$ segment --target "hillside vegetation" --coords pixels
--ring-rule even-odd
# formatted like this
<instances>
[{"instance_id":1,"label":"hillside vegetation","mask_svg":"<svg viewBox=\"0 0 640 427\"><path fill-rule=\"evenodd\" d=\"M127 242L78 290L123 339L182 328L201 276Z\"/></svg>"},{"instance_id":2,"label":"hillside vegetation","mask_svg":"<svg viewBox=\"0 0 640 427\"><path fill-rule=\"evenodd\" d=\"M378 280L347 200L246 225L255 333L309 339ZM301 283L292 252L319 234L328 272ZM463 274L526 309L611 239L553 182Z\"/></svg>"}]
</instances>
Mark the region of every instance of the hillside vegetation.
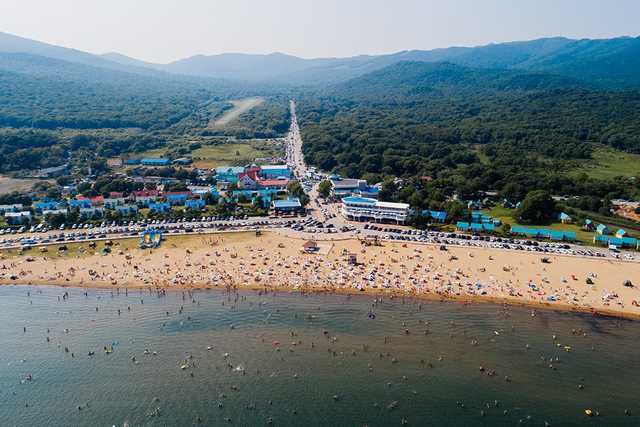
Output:
<instances>
[{"instance_id":1,"label":"hillside vegetation","mask_svg":"<svg viewBox=\"0 0 640 427\"><path fill-rule=\"evenodd\" d=\"M605 145L623 151L640 153L640 123L636 118L640 105L640 93L633 91L601 91L572 78L510 70L474 69L451 64L432 64L417 62L404 62L304 97L299 102L306 159L326 170L334 170L346 176L365 177L376 180L389 176L399 176L414 182L414 191L407 190L401 198L422 205L455 193L466 198L480 197L480 191L499 190L507 197L519 200L531 189L543 189L559 194L626 196L638 192L637 181L621 179L594 180L566 173L582 164L592 162L593 147Z\"/></svg>"}]
</instances>

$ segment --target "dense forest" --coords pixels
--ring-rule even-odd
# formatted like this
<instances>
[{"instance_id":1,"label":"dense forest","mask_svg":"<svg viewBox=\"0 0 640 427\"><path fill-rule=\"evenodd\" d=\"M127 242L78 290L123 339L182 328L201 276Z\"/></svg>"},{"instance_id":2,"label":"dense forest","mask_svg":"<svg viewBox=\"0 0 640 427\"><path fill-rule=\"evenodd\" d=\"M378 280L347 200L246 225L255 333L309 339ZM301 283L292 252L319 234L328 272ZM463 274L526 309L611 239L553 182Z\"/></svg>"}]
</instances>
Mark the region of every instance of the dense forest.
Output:
<instances>
[{"instance_id":1,"label":"dense forest","mask_svg":"<svg viewBox=\"0 0 640 427\"><path fill-rule=\"evenodd\" d=\"M590 161L593 147L602 144L630 152L640 152L640 122L636 117L640 107L640 93L633 91L625 92L599 91L568 78L514 71L474 69L447 64L432 64L408 62L398 64L326 90L302 96L298 101L306 160L326 170L333 170L350 177L364 177L377 182L387 176L398 176L411 181L414 191L407 190L400 198L425 206L455 193L465 198L480 197L480 191L498 190L510 199L521 200L528 191L542 189L557 194L627 196L639 191L637 182L622 180L605 182L590 180L583 176L572 178L566 172Z\"/></svg>"},{"instance_id":2,"label":"dense forest","mask_svg":"<svg viewBox=\"0 0 640 427\"><path fill-rule=\"evenodd\" d=\"M92 129L99 128L126 128L161 129L177 122L211 99L234 94L237 89L217 82L167 76L146 76L105 69L24 54L0 54L0 126L27 127L54 129L59 127Z\"/></svg>"}]
</instances>

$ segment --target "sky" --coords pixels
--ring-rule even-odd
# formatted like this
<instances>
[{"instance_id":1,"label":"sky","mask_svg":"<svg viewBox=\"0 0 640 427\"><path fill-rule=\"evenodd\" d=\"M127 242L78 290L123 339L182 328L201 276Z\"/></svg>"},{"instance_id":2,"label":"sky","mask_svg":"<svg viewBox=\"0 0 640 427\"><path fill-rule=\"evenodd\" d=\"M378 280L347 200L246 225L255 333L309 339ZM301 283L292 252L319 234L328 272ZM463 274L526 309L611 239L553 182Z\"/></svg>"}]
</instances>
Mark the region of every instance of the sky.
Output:
<instances>
[{"instance_id":1,"label":"sky","mask_svg":"<svg viewBox=\"0 0 640 427\"><path fill-rule=\"evenodd\" d=\"M116 52L147 61L164 63L198 54L210 55L228 52L259 53L281 52L307 58L322 57L342 57L363 54L380 54L412 49L429 49L454 46L471 46L552 36L564 36L572 38L606 38L627 35L636 36L640 35L640 0L301 0L0 0L0 31L45 42L95 53Z\"/></svg>"}]
</instances>

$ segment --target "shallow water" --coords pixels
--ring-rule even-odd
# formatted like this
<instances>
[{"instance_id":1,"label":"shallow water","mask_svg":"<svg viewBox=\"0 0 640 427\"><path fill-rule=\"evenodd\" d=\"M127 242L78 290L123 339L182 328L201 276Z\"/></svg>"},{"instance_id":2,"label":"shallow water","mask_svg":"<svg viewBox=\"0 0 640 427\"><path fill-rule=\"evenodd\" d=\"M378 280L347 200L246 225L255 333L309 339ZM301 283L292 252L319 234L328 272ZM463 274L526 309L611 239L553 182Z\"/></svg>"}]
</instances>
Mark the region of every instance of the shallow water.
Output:
<instances>
[{"instance_id":1,"label":"shallow water","mask_svg":"<svg viewBox=\"0 0 640 427\"><path fill-rule=\"evenodd\" d=\"M528 309L486 304L468 305L387 298L372 307L372 297L356 296L238 293L204 290L191 295L173 292L160 297L145 290L114 294L109 291L55 288L1 287L0 298L0 424L24 426L145 425L149 426L206 425L231 425L274 425L401 425L403 418L411 425L545 425L640 425L640 322L540 311L533 318ZM585 417L585 408L598 410L600 417ZM113 353L107 355L102 348L113 345ZM158 354L144 355L145 349ZM28 373L34 380L23 381Z\"/></svg>"}]
</instances>

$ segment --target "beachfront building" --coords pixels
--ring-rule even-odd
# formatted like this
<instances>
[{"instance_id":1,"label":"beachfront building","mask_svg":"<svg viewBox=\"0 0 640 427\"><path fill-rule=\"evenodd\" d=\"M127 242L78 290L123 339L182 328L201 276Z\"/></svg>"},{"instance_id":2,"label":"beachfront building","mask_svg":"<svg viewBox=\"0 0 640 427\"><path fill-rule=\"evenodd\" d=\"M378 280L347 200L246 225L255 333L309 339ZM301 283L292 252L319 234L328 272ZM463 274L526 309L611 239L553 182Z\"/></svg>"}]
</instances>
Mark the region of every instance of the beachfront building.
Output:
<instances>
[{"instance_id":1,"label":"beachfront building","mask_svg":"<svg viewBox=\"0 0 640 427\"><path fill-rule=\"evenodd\" d=\"M491 222L470 222L472 223L467 222L459 221L456 225L457 230L460 231L478 233L482 232L491 233L495 231L495 225Z\"/></svg>"},{"instance_id":2,"label":"beachfront building","mask_svg":"<svg viewBox=\"0 0 640 427\"><path fill-rule=\"evenodd\" d=\"M529 238L544 239L548 239L558 241L576 241L576 234L574 231L558 230L528 227L513 225L510 230L511 234L525 236Z\"/></svg>"},{"instance_id":3,"label":"beachfront building","mask_svg":"<svg viewBox=\"0 0 640 427\"><path fill-rule=\"evenodd\" d=\"M144 166L161 167L165 166L169 166L171 163L170 159L164 158L144 158L139 162Z\"/></svg>"},{"instance_id":4,"label":"beachfront building","mask_svg":"<svg viewBox=\"0 0 640 427\"><path fill-rule=\"evenodd\" d=\"M261 178L268 179L291 179L292 175L291 169L286 165L264 165L259 167L259 174Z\"/></svg>"},{"instance_id":5,"label":"beachfront building","mask_svg":"<svg viewBox=\"0 0 640 427\"><path fill-rule=\"evenodd\" d=\"M626 236L621 237L613 236L609 236L596 234L594 237L594 243L598 244L605 245L611 248L625 248L636 249L640 250L640 240L632 237Z\"/></svg>"},{"instance_id":6,"label":"beachfront building","mask_svg":"<svg viewBox=\"0 0 640 427\"><path fill-rule=\"evenodd\" d=\"M31 212L27 211L21 211L17 212L6 212L4 215L5 221L10 225L16 225L28 223L31 221Z\"/></svg>"},{"instance_id":7,"label":"beachfront building","mask_svg":"<svg viewBox=\"0 0 640 427\"><path fill-rule=\"evenodd\" d=\"M422 216L430 219L431 221L439 223L443 223L446 221L447 217L447 213L444 211L427 210L423 210L421 213Z\"/></svg>"},{"instance_id":8,"label":"beachfront building","mask_svg":"<svg viewBox=\"0 0 640 427\"><path fill-rule=\"evenodd\" d=\"M272 210L276 213L293 213L301 211L303 209L300 200L297 198L290 198L285 200L275 200L271 202L271 206Z\"/></svg>"},{"instance_id":9,"label":"beachfront building","mask_svg":"<svg viewBox=\"0 0 640 427\"><path fill-rule=\"evenodd\" d=\"M346 218L350 220L361 221L390 222L398 224L404 224L410 213L410 205L403 203L382 202L372 198L350 196L342 198L342 203L340 209L341 214Z\"/></svg>"}]
</instances>

